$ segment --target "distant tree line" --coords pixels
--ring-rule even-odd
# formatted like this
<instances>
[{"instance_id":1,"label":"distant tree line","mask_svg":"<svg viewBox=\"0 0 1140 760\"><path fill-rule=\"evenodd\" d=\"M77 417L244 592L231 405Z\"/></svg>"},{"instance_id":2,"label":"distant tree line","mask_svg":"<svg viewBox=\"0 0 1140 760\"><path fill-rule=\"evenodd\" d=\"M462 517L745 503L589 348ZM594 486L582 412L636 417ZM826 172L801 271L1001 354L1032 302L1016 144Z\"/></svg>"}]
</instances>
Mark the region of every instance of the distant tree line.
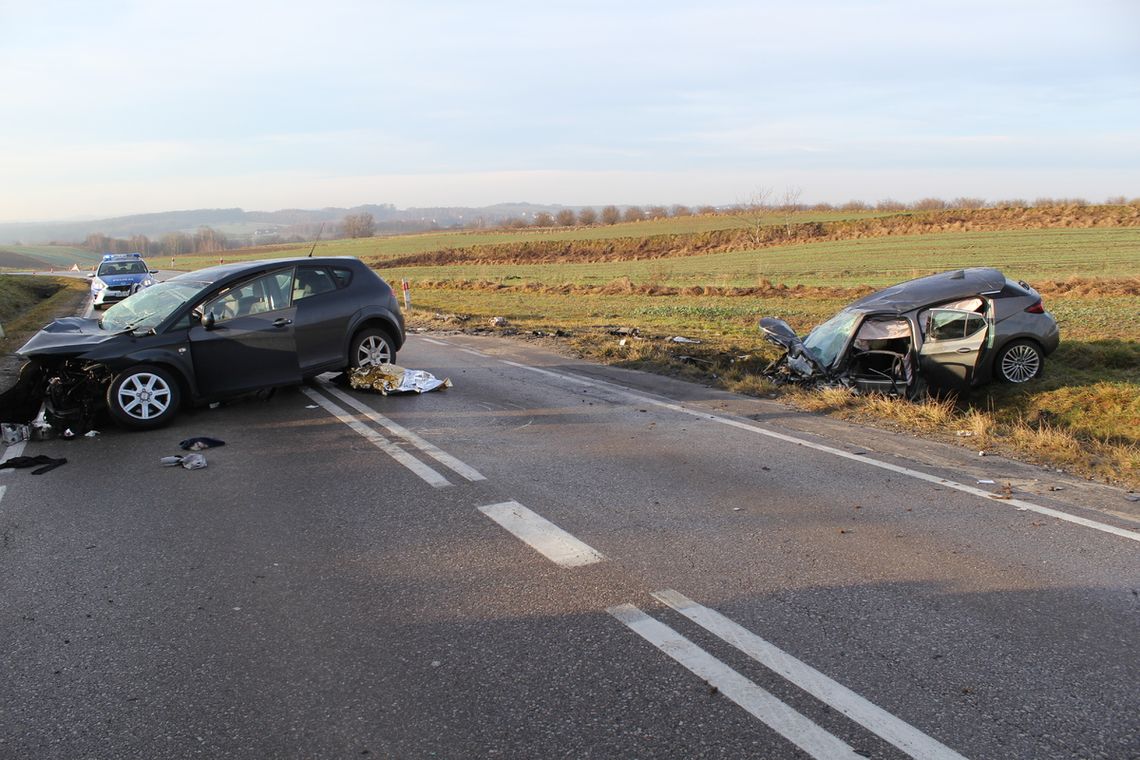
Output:
<instances>
[{"instance_id":1,"label":"distant tree line","mask_svg":"<svg viewBox=\"0 0 1140 760\"><path fill-rule=\"evenodd\" d=\"M499 227L509 229L612 225L624 222L634 222L672 217L699 215L785 214L804 211L827 212L877 211L890 212L993 208L1038 208L1062 206L1090 206L1085 198L1064 198L1040 197L1031 202L1024 199L1009 199L993 201L974 197L958 197L948 200L935 197L928 197L907 203L888 198L872 203L859 200L851 200L841 204L823 203L806 204L798 202L799 190L786 192L780 201L770 201L770 192L765 192L749 201L725 206L700 206L694 208L678 204L671 206L605 206L599 210L589 207L578 209L563 209L554 214L547 212L537 212L527 217L513 217L499 223ZM1140 205L1140 199L1129 200L1122 196L1107 198L1106 205Z\"/></svg>"},{"instance_id":2,"label":"distant tree line","mask_svg":"<svg viewBox=\"0 0 1140 760\"><path fill-rule=\"evenodd\" d=\"M772 189L761 189L747 201L725 206L704 205L693 208L685 205L617 206L564 208L555 212L541 211L492 223L503 229L589 227L697 215L734 215L758 230L771 222L771 214L782 214L785 225L791 225L791 213L804 211L825 212L849 212L868 211L891 212L994 208L1036 208L1090 205L1084 198L1040 197L1031 202L1023 199L988 200L974 197L959 197L948 200L935 197L926 197L907 203L888 198L872 203L854 199L840 204L824 203L806 204L798 202L801 190L794 188L786 191L779 200L773 200ZM233 237L207 226L199 227L195 233L170 232L155 240L142 235L114 239L102 233L92 233L78 246L97 253L120 253L139 252L146 256L171 256L220 252L255 245L294 243L323 238L367 238L378 234L406 232L407 222L400 222L397 229L388 223L378 225L371 213L347 214L332 231L324 226L298 224L291 227L292 234L256 235L253 241L246 237ZM1106 199L1106 205L1140 205L1140 199L1117 196ZM480 229L491 226L483 216L465 220L464 227ZM437 229L433 219L425 220L417 229Z\"/></svg>"},{"instance_id":3,"label":"distant tree line","mask_svg":"<svg viewBox=\"0 0 1140 760\"><path fill-rule=\"evenodd\" d=\"M113 238L101 233L89 233L80 247L98 253L128 253L139 252L146 256L170 256L199 253L212 253L239 248L248 244L241 240L232 240L223 233L203 225L195 233L171 232L153 240L144 235L134 235L127 238Z\"/></svg>"}]
</instances>

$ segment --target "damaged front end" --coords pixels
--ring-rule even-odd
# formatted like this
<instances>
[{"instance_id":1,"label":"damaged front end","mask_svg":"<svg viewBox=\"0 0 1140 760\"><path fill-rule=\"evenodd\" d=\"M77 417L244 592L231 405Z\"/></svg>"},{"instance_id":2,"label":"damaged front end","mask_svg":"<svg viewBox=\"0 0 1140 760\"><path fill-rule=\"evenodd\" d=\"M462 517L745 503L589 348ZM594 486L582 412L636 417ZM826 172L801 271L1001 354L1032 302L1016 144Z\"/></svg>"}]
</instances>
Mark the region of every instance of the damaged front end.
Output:
<instances>
[{"instance_id":1,"label":"damaged front end","mask_svg":"<svg viewBox=\"0 0 1140 760\"><path fill-rule=\"evenodd\" d=\"M769 342L782 348L784 352L781 356L774 360L761 373L777 382L793 382L802 383L823 380L827 374L826 369L806 348L803 342L789 325L784 320L772 317L764 317L759 322L759 328Z\"/></svg>"},{"instance_id":2,"label":"damaged front end","mask_svg":"<svg viewBox=\"0 0 1140 760\"><path fill-rule=\"evenodd\" d=\"M48 427L57 435L81 435L94 428L99 415L105 407L105 394L113 375L105 365L76 358L45 357L32 359L25 363L14 386L0 395L0 419L6 422L32 424L34 429Z\"/></svg>"},{"instance_id":3,"label":"damaged front end","mask_svg":"<svg viewBox=\"0 0 1140 760\"><path fill-rule=\"evenodd\" d=\"M784 353L766 367L762 374L778 384L792 383L807 387L843 387L857 393L873 393L916 400L925 393L925 384L919 376L913 332L909 321L896 315L867 315L844 311L811 331L802 341L785 321L771 317L761 319L758 326L768 341L784 349Z\"/></svg>"}]
</instances>

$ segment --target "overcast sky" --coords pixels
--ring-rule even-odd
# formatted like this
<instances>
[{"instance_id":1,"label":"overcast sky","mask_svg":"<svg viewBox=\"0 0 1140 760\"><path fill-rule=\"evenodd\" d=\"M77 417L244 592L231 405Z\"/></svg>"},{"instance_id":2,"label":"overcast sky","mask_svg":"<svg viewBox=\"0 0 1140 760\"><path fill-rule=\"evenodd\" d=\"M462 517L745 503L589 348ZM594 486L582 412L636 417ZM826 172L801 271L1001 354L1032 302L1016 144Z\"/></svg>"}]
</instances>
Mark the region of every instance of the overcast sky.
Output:
<instances>
[{"instance_id":1,"label":"overcast sky","mask_svg":"<svg viewBox=\"0 0 1140 760\"><path fill-rule=\"evenodd\" d=\"M718 204L746 200L763 188L802 188L802 202L969 196L1001 198L1140 196L1140 4L1137 0L896 2L691 0L535 2L213 0L120 2L107 0L0 0L0 221L30 221L209 207L267 210L384 203L407 206L484 205L508 201L569 204Z\"/></svg>"}]
</instances>

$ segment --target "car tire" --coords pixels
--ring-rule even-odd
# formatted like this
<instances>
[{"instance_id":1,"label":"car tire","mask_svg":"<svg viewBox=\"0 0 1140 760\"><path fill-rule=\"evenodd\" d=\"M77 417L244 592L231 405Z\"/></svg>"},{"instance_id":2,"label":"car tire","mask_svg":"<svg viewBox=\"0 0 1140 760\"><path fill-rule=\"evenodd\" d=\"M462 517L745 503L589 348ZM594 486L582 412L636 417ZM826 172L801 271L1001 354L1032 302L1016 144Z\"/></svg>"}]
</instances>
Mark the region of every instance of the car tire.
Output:
<instances>
[{"instance_id":1,"label":"car tire","mask_svg":"<svg viewBox=\"0 0 1140 760\"><path fill-rule=\"evenodd\" d=\"M107 388L106 400L111 416L118 424L130 429L143 430L156 428L166 424L178 413L181 393L178 383L169 371L153 365L138 365L122 372L115 377Z\"/></svg>"},{"instance_id":2,"label":"car tire","mask_svg":"<svg viewBox=\"0 0 1140 760\"><path fill-rule=\"evenodd\" d=\"M1004 345L995 358L994 370L995 374L1000 381L1011 384L1019 384L1040 377L1044 369L1044 355L1040 346L1030 340L1016 340Z\"/></svg>"},{"instance_id":3,"label":"car tire","mask_svg":"<svg viewBox=\"0 0 1140 760\"><path fill-rule=\"evenodd\" d=\"M379 364L389 364L394 362L396 354L391 337L385 330L378 328L365 328L356 334L350 344L348 369L372 366Z\"/></svg>"}]
</instances>

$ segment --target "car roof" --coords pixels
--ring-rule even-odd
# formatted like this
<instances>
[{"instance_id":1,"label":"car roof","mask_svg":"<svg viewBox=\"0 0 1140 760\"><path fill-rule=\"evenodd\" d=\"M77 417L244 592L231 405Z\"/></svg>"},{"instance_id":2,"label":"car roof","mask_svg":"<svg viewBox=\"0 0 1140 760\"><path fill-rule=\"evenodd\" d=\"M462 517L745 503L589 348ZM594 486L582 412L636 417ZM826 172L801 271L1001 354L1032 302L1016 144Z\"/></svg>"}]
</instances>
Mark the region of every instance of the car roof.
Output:
<instances>
[{"instance_id":1,"label":"car roof","mask_svg":"<svg viewBox=\"0 0 1140 760\"><path fill-rule=\"evenodd\" d=\"M204 283L214 283L242 274L300 264L317 265L344 265L360 261L354 257L294 257L288 258L267 259L229 263L183 273L169 279L172 280L183 280Z\"/></svg>"},{"instance_id":2,"label":"car roof","mask_svg":"<svg viewBox=\"0 0 1140 760\"><path fill-rule=\"evenodd\" d=\"M1003 273L996 269L979 267L948 271L904 282L870 294L850 304L847 309L866 312L877 311L889 311L900 313L941 302L1000 291L1007 283Z\"/></svg>"}]
</instances>

